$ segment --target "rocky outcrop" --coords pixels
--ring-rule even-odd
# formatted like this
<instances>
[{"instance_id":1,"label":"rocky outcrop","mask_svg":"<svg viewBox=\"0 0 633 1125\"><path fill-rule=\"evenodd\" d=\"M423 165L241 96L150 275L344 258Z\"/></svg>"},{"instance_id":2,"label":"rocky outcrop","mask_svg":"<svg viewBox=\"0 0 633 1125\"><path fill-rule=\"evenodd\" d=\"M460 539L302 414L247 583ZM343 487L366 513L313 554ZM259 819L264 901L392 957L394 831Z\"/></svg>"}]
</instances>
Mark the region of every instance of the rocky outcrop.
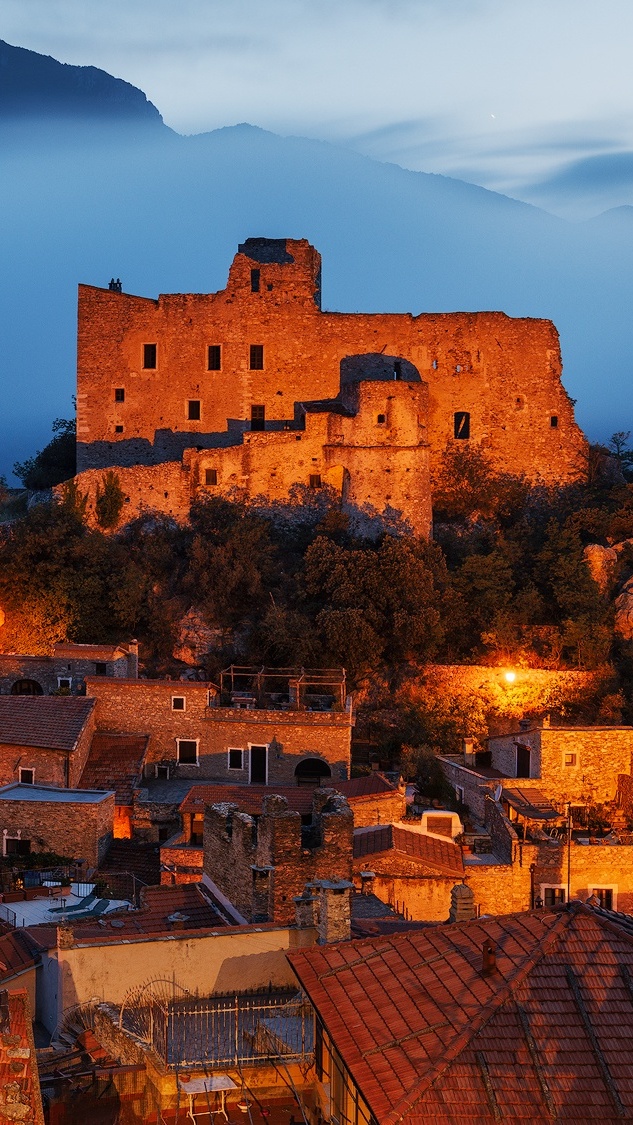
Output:
<instances>
[{"instance_id":1,"label":"rocky outcrop","mask_svg":"<svg viewBox=\"0 0 633 1125\"><path fill-rule=\"evenodd\" d=\"M207 625L199 611L192 607L183 615L178 624L178 635L173 651L174 658L186 664L193 666L198 666L209 652L218 645L220 630L214 629Z\"/></svg>"},{"instance_id":2,"label":"rocky outcrop","mask_svg":"<svg viewBox=\"0 0 633 1125\"><path fill-rule=\"evenodd\" d=\"M622 640L633 640L633 578L631 578L625 584L615 601L615 614L614 631Z\"/></svg>"},{"instance_id":3,"label":"rocky outcrop","mask_svg":"<svg viewBox=\"0 0 633 1125\"><path fill-rule=\"evenodd\" d=\"M618 561L618 550L614 547L605 547L599 544L591 544L584 548L584 557L592 578L603 594L608 593L614 582Z\"/></svg>"}]
</instances>

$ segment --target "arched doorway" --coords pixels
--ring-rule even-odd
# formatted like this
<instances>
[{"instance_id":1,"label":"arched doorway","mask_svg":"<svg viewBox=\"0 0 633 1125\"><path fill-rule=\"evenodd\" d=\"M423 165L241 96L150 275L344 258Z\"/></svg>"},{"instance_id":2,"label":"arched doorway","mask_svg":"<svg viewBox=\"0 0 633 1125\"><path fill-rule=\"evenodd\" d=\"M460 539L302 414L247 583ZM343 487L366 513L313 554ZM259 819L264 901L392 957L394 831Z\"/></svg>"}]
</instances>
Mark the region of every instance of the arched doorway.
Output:
<instances>
[{"instance_id":1,"label":"arched doorway","mask_svg":"<svg viewBox=\"0 0 633 1125\"><path fill-rule=\"evenodd\" d=\"M43 688L38 682L32 679L21 679L14 682L11 688L11 695L25 695L36 696L43 695Z\"/></svg>"},{"instance_id":2,"label":"arched doorway","mask_svg":"<svg viewBox=\"0 0 633 1125\"><path fill-rule=\"evenodd\" d=\"M295 778L298 785L315 787L320 784L322 779L331 779L331 768L325 762L317 758L311 757L302 760L297 766L295 770Z\"/></svg>"}]
</instances>

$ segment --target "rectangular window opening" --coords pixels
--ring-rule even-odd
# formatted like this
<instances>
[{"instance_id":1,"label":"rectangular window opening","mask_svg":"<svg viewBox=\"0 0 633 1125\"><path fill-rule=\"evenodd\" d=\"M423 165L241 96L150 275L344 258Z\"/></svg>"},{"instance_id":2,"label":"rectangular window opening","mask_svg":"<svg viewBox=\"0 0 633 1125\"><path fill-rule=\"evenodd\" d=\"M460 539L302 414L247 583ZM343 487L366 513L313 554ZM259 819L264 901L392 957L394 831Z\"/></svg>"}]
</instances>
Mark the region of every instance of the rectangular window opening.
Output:
<instances>
[{"instance_id":1,"label":"rectangular window opening","mask_svg":"<svg viewBox=\"0 0 633 1125\"><path fill-rule=\"evenodd\" d=\"M178 762L184 764L197 764L198 760L198 744L196 740L189 740L177 739L177 750Z\"/></svg>"},{"instance_id":2,"label":"rectangular window opening","mask_svg":"<svg viewBox=\"0 0 633 1125\"><path fill-rule=\"evenodd\" d=\"M221 370L221 345L208 345L208 371L217 371Z\"/></svg>"},{"instance_id":3,"label":"rectangular window opening","mask_svg":"<svg viewBox=\"0 0 633 1125\"><path fill-rule=\"evenodd\" d=\"M251 431L255 432L264 431L265 429L265 405L253 405L251 408Z\"/></svg>"},{"instance_id":4,"label":"rectangular window opening","mask_svg":"<svg viewBox=\"0 0 633 1125\"><path fill-rule=\"evenodd\" d=\"M228 768L231 770L243 770L243 750L238 748L230 748L228 751Z\"/></svg>"},{"instance_id":5,"label":"rectangular window opening","mask_svg":"<svg viewBox=\"0 0 633 1125\"><path fill-rule=\"evenodd\" d=\"M114 396L117 403L121 403L125 401L125 388L115 388Z\"/></svg>"},{"instance_id":6,"label":"rectangular window opening","mask_svg":"<svg viewBox=\"0 0 633 1125\"><path fill-rule=\"evenodd\" d=\"M384 425L386 422L386 415L384 414L378 414L377 417L377 424L380 425Z\"/></svg>"},{"instance_id":7,"label":"rectangular window opening","mask_svg":"<svg viewBox=\"0 0 633 1125\"><path fill-rule=\"evenodd\" d=\"M260 344L251 344L250 348L249 365L251 370L263 370L264 364L264 347Z\"/></svg>"},{"instance_id":8,"label":"rectangular window opening","mask_svg":"<svg viewBox=\"0 0 633 1125\"><path fill-rule=\"evenodd\" d=\"M27 784L34 785L34 772L35 772L33 768L20 768L19 773L19 782L22 784Z\"/></svg>"},{"instance_id":9,"label":"rectangular window opening","mask_svg":"<svg viewBox=\"0 0 633 1125\"><path fill-rule=\"evenodd\" d=\"M578 763L577 752L564 752L564 767L576 767Z\"/></svg>"},{"instance_id":10,"label":"rectangular window opening","mask_svg":"<svg viewBox=\"0 0 633 1125\"><path fill-rule=\"evenodd\" d=\"M259 268L252 268L251 271L251 292L256 293L260 291L260 286L261 272Z\"/></svg>"},{"instance_id":11,"label":"rectangular window opening","mask_svg":"<svg viewBox=\"0 0 633 1125\"><path fill-rule=\"evenodd\" d=\"M598 899L601 908L607 910L614 910L614 890L610 887L590 887L590 897L594 897Z\"/></svg>"},{"instance_id":12,"label":"rectangular window opening","mask_svg":"<svg viewBox=\"0 0 633 1125\"><path fill-rule=\"evenodd\" d=\"M31 842L30 839L6 838L5 843L5 855L30 855Z\"/></svg>"},{"instance_id":13,"label":"rectangular window opening","mask_svg":"<svg viewBox=\"0 0 633 1125\"><path fill-rule=\"evenodd\" d=\"M201 405L200 400L188 400L187 415L188 420L200 421L201 417Z\"/></svg>"},{"instance_id":14,"label":"rectangular window opening","mask_svg":"<svg viewBox=\"0 0 633 1125\"><path fill-rule=\"evenodd\" d=\"M156 369L157 365L157 343L147 343L143 345L143 369Z\"/></svg>"},{"instance_id":15,"label":"rectangular window opening","mask_svg":"<svg viewBox=\"0 0 633 1125\"><path fill-rule=\"evenodd\" d=\"M454 413L454 435L455 439L466 440L470 438L470 413L465 411L459 411Z\"/></svg>"},{"instance_id":16,"label":"rectangular window opening","mask_svg":"<svg viewBox=\"0 0 633 1125\"><path fill-rule=\"evenodd\" d=\"M566 901L566 891L564 887L554 886L547 886L543 888L543 903L546 908L551 908L557 906L564 905Z\"/></svg>"},{"instance_id":17,"label":"rectangular window opening","mask_svg":"<svg viewBox=\"0 0 633 1125\"><path fill-rule=\"evenodd\" d=\"M184 712L186 709L186 702L185 697L179 696L172 696L172 710Z\"/></svg>"},{"instance_id":18,"label":"rectangular window opening","mask_svg":"<svg viewBox=\"0 0 633 1125\"><path fill-rule=\"evenodd\" d=\"M553 414L550 418L550 424L551 428L557 428L558 426L558 416L554 415Z\"/></svg>"},{"instance_id":19,"label":"rectangular window opening","mask_svg":"<svg viewBox=\"0 0 633 1125\"><path fill-rule=\"evenodd\" d=\"M205 484L208 486L212 486L217 485L218 481L218 474L216 469L205 469Z\"/></svg>"},{"instance_id":20,"label":"rectangular window opening","mask_svg":"<svg viewBox=\"0 0 633 1125\"><path fill-rule=\"evenodd\" d=\"M124 429L123 425L116 425L115 428L115 433L123 433Z\"/></svg>"},{"instance_id":21,"label":"rectangular window opening","mask_svg":"<svg viewBox=\"0 0 633 1125\"><path fill-rule=\"evenodd\" d=\"M95 676L107 676L107 666L106 662L95 662Z\"/></svg>"},{"instance_id":22,"label":"rectangular window opening","mask_svg":"<svg viewBox=\"0 0 633 1125\"><path fill-rule=\"evenodd\" d=\"M322 479L320 474L316 473L314 474L310 474L309 479L309 487L312 489L320 489L322 486Z\"/></svg>"}]
</instances>

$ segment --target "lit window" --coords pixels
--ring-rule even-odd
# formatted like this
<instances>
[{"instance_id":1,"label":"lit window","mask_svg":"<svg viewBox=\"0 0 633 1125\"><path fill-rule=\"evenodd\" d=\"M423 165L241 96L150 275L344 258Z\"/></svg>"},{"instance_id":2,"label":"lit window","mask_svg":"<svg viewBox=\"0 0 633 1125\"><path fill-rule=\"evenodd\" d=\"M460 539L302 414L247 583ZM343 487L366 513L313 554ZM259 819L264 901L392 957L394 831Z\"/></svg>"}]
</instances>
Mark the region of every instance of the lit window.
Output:
<instances>
[{"instance_id":1,"label":"lit window","mask_svg":"<svg viewBox=\"0 0 633 1125\"><path fill-rule=\"evenodd\" d=\"M177 754L178 762L184 764L198 764L198 744L197 740L189 740L177 739Z\"/></svg>"},{"instance_id":2,"label":"lit window","mask_svg":"<svg viewBox=\"0 0 633 1125\"><path fill-rule=\"evenodd\" d=\"M200 400L188 400L187 416L188 420L200 421L201 416L201 405Z\"/></svg>"},{"instance_id":3,"label":"lit window","mask_svg":"<svg viewBox=\"0 0 633 1125\"><path fill-rule=\"evenodd\" d=\"M125 388L116 388L114 394L115 402L120 403L125 401Z\"/></svg>"},{"instance_id":4,"label":"lit window","mask_svg":"<svg viewBox=\"0 0 633 1125\"><path fill-rule=\"evenodd\" d=\"M208 371L217 371L221 370L221 345L208 345Z\"/></svg>"},{"instance_id":5,"label":"lit window","mask_svg":"<svg viewBox=\"0 0 633 1125\"><path fill-rule=\"evenodd\" d=\"M205 469L205 484L208 486L212 486L217 485L218 481L218 474L216 469Z\"/></svg>"},{"instance_id":6,"label":"lit window","mask_svg":"<svg viewBox=\"0 0 633 1125\"><path fill-rule=\"evenodd\" d=\"M243 762L243 749L231 748L228 751L228 768L231 770L243 770L244 767Z\"/></svg>"},{"instance_id":7,"label":"lit window","mask_svg":"<svg viewBox=\"0 0 633 1125\"><path fill-rule=\"evenodd\" d=\"M156 369L157 363L157 343L147 343L143 345L143 369Z\"/></svg>"},{"instance_id":8,"label":"lit window","mask_svg":"<svg viewBox=\"0 0 633 1125\"><path fill-rule=\"evenodd\" d=\"M250 344L250 361L249 365L251 370L263 370L264 364L264 350L263 345L255 344Z\"/></svg>"},{"instance_id":9,"label":"lit window","mask_svg":"<svg viewBox=\"0 0 633 1125\"><path fill-rule=\"evenodd\" d=\"M185 697L179 696L172 696L172 711L186 711L186 702Z\"/></svg>"}]
</instances>

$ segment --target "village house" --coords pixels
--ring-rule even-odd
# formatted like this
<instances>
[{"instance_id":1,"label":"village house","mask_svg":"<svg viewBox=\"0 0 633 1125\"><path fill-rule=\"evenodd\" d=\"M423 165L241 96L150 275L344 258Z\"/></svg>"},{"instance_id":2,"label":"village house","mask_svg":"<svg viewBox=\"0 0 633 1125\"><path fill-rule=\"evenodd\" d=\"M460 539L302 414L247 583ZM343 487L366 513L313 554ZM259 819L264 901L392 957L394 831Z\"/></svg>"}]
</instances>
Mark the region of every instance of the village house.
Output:
<instances>
[{"instance_id":1,"label":"village house","mask_svg":"<svg viewBox=\"0 0 633 1125\"><path fill-rule=\"evenodd\" d=\"M55 644L52 655L20 655L9 653L0 653L0 694L23 695L82 694L86 676L124 677L136 678L138 674L138 644L135 640L126 645L93 645L64 642Z\"/></svg>"},{"instance_id":2,"label":"village house","mask_svg":"<svg viewBox=\"0 0 633 1125\"><path fill-rule=\"evenodd\" d=\"M77 485L88 497L88 515L94 519L95 494L105 469L115 469L125 498L122 522L149 508L186 520L191 502L199 496L232 494L286 499L294 486L317 489L329 484L350 511L400 517L416 534L430 534L432 477L446 448L480 448L497 468L548 484L582 479L586 472L586 441L574 420L572 403L562 386L559 338L551 322L492 313L410 314L346 314L321 311L321 257L306 240L250 238L238 248L225 289L219 293L162 295L156 300L84 285L79 287L77 405Z\"/></svg>"},{"instance_id":3,"label":"village house","mask_svg":"<svg viewBox=\"0 0 633 1125\"><path fill-rule=\"evenodd\" d=\"M87 868L96 869L104 859L112 842L115 805L115 793L83 789L70 789L30 784L17 783L0 788L0 834L3 856L21 856L49 852L73 861L83 861Z\"/></svg>"},{"instance_id":4,"label":"village house","mask_svg":"<svg viewBox=\"0 0 633 1125\"><path fill-rule=\"evenodd\" d=\"M312 1004L317 1021L311 1094L303 1099L308 1124L333 1120L351 1125L417 1125L431 1121L439 1125L486 1125L510 1119L536 1125L550 1119L578 1122L614 1122L633 1116L633 1092L627 1063L633 1043L633 929L630 918L575 904L558 910L543 910L409 931L345 944L322 945L288 954L297 979Z\"/></svg>"},{"instance_id":5,"label":"village house","mask_svg":"<svg viewBox=\"0 0 633 1125\"><path fill-rule=\"evenodd\" d=\"M86 762L95 728L95 701L91 698L0 695L0 784L5 785L15 782L72 788L78 786Z\"/></svg>"},{"instance_id":6,"label":"village house","mask_svg":"<svg viewBox=\"0 0 633 1125\"><path fill-rule=\"evenodd\" d=\"M303 671L244 668L222 672L220 685L188 681L85 678L87 696L96 703L96 724L99 732L146 736L149 740L143 763L146 777L208 780L215 783L266 785L317 785L321 779L337 781L349 778L353 716L351 697L347 696L343 670Z\"/></svg>"}]
</instances>

